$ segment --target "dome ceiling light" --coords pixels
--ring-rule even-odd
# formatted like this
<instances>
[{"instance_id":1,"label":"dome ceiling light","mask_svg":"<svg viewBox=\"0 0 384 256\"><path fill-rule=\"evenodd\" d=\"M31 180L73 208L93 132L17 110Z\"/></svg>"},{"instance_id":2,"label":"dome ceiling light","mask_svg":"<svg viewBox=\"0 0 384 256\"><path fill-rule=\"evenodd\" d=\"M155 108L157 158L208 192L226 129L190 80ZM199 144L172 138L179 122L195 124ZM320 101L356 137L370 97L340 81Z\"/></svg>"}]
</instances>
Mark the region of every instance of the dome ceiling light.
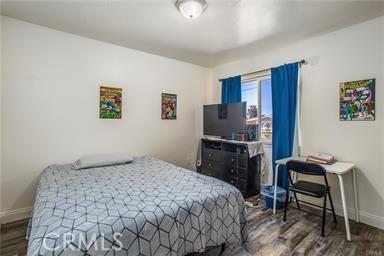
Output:
<instances>
[{"instance_id":1,"label":"dome ceiling light","mask_svg":"<svg viewBox=\"0 0 384 256\"><path fill-rule=\"evenodd\" d=\"M206 0L178 0L174 3L176 7L183 16L189 19L193 19L199 16L204 12L207 7L207 3Z\"/></svg>"}]
</instances>

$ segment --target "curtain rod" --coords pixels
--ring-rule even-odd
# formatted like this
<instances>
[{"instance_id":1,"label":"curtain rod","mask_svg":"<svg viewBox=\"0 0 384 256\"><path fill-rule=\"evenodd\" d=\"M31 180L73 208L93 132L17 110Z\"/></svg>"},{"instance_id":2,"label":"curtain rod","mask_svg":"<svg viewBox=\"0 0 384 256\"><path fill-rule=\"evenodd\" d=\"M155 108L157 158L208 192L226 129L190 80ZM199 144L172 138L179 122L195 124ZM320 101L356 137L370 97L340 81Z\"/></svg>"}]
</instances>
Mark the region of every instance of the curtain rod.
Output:
<instances>
[{"instance_id":1,"label":"curtain rod","mask_svg":"<svg viewBox=\"0 0 384 256\"><path fill-rule=\"evenodd\" d=\"M251 75L254 74L268 71L272 68L267 68L269 69L265 69L252 72L243 74L241 76ZM299 66L307 64L306 60L304 59L303 59L299 61ZM220 79L219 80L220 83L224 78Z\"/></svg>"}]
</instances>

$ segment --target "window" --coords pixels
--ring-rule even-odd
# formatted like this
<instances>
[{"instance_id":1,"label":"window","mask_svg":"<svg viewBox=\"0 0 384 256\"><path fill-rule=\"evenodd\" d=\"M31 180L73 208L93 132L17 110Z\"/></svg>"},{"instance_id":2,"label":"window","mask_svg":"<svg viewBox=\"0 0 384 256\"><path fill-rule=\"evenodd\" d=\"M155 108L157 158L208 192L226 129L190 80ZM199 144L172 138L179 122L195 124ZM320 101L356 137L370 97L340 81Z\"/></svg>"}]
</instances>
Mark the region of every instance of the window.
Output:
<instances>
[{"instance_id":1,"label":"window","mask_svg":"<svg viewBox=\"0 0 384 256\"><path fill-rule=\"evenodd\" d=\"M247 103L247 128L248 138L256 140L260 140L264 143L272 143L272 103L271 84L271 80L269 76L266 76L261 79L245 80L242 81L242 101Z\"/></svg>"}]
</instances>

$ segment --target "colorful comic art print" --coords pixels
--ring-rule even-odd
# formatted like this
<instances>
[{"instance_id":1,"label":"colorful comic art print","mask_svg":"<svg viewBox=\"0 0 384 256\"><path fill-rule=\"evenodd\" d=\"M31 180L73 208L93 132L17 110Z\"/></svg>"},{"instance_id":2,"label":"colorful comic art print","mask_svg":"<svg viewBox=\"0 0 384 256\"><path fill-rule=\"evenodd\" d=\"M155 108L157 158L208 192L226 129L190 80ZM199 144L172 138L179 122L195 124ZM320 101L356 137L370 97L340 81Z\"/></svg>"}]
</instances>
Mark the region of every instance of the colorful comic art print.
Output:
<instances>
[{"instance_id":1,"label":"colorful comic art print","mask_svg":"<svg viewBox=\"0 0 384 256\"><path fill-rule=\"evenodd\" d=\"M161 100L161 118L165 120L176 120L177 108L177 96L176 94L162 93Z\"/></svg>"},{"instance_id":2,"label":"colorful comic art print","mask_svg":"<svg viewBox=\"0 0 384 256\"><path fill-rule=\"evenodd\" d=\"M100 86L100 118L107 119L121 119L122 115L121 111L122 103L122 88L116 88L112 87Z\"/></svg>"},{"instance_id":3,"label":"colorful comic art print","mask_svg":"<svg viewBox=\"0 0 384 256\"><path fill-rule=\"evenodd\" d=\"M340 120L345 121L361 121L366 120L370 121L375 120L375 79L366 79L368 80L363 80L347 82L340 83Z\"/></svg>"}]
</instances>

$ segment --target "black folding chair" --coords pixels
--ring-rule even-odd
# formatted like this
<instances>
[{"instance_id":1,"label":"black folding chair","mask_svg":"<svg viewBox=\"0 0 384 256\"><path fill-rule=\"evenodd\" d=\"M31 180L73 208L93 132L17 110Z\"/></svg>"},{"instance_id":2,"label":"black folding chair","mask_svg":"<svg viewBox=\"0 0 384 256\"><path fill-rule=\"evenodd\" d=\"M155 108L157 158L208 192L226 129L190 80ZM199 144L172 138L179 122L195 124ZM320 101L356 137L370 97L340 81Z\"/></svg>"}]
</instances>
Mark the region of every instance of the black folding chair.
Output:
<instances>
[{"instance_id":1,"label":"black folding chair","mask_svg":"<svg viewBox=\"0 0 384 256\"><path fill-rule=\"evenodd\" d=\"M286 196L286 202L284 212L284 221L286 221L286 217L289 200L289 194L292 190L297 204L298 209L301 210L297 197L296 193L302 194L308 196L318 198L324 198L323 207L312 204L310 205L322 208L323 212L322 221L322 227L321 236L325 237L324 236L326 213L327 207L326 209L327 196L328 194L329 198L330 204L333 215L334 220L335 224L337 221L332 200L328 183L326 175L326 171L321 165L309 162L298 161L294 160L289 160L286 165L288 170L287 172L288 186ZM323 176L325 184L321 184L307 181L303 180L298 180L294 183L293 183L290 171L302 174L316 176Z\"/></svg>"}]
</instances>

